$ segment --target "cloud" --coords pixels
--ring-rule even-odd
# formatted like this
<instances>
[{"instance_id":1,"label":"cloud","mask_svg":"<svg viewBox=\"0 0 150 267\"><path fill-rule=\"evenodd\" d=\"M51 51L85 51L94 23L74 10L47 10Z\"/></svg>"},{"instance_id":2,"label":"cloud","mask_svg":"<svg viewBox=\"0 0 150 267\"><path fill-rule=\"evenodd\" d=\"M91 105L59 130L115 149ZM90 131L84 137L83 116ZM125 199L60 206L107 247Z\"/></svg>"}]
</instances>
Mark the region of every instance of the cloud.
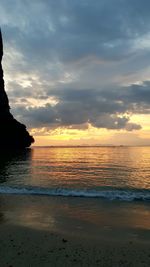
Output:
<instances>
[{"instance_id":1,"label":"cloud","mask_svg":"<svg viewBox=\"0 0 150 267\"><path fill-rule=\"evenodd\" d=\"M130 121L130 115L139 113L146 114L150 112L149 106L150 102L150 83L144 75L149 72L150 49L146 43L150 35L150 18L149 13L150 3L146 0L104 0L100 1L80 0L72 1L62 0L48 1L36 0L23 2L18 0L13 2L1 0L0 9L1 24L3 32L5 53L4 64L8 93L11 103L13 113L29 125L33 127L57 127L61 126L72 127L84 127L89 123L97 128L118 129L126 129L127 131L138 130L141 126Z\"/></svg>"},{"instance_id":2,"label":"cloud","mask_svg":"<svg viewBox=\"0 0 150 267\"><path fill-rule=\"evenodd\" d=\"M20 105L13 109L15 115L20 114L22 120L26 119L26 123L30 124L34 127L47 126L55 127L64 126L68 127L74 125L84 125L89 123L95 127L99 128L116 129L125 129L129 131L142 129L140 125L130 122L130 116L133 114L145 113L149 113L149 82L146 82L141 85L133 85L126 87L120 89L123 93L119 95L119 89L116 90L107 90L107 92L102 90L82 89L69 89L53 90L47 91L47 98L52 97L58 101L53 105L47 102L44 106L36 106L32 107L28 106L24 107Z\"/></svg>"},{"instance_id":3,"label":"cloud","mask_svg":"<svg viewBox=\"0 0 150 267\"><path fill-rule=\"evenodd\" d=\"M40 58L43 61L58 59L61 61L75 61L90 55L107 60L121 60L123 57L130 56L133 52L132 42L142 36L150 30L150 19L147 11L150 5L146 0L142 1L126 0L128 1L116 0L107 0L91 2L90 0L84 1L72 1L56 0L54 5L53 1L43 1L39 0L30 2L32 1L27 0L26 4L21 1L16 0L15 3L10 1L2 1L0 5L1 9L2 25L8 42L22 52L28 60L30 59L32 63L39 63Z\"/></svg>"}]
</instances>

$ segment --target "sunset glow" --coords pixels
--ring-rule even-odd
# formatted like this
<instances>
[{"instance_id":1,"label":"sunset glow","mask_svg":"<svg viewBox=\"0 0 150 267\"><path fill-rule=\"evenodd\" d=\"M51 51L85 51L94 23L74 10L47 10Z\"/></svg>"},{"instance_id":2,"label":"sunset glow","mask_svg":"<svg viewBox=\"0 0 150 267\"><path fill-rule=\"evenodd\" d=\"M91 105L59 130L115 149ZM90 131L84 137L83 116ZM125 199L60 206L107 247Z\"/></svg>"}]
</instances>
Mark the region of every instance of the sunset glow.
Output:
<instances>
[{"instance_id":1,"label":"sunset glow","mask_svg":"<svg viewBox=\"0 0 150 267\"><path fill-rule=\"evenodd\" d=\"M89 1L77 1L73 2L57 1L55 5L51 2L40 1L29 1L27 6L17 0L13 6L4 2L0 4L1 25L3 34L5 53L3 61L7 93L10 100L11 111L15 118L25 124L35 138L35 145L141 145L150 145L150 110L149 106L150 92L150 71L149 62L150 40L149 15L146 8L147 4L142 4L138 1L134 7L132 1L127 1L122 5L120 0L115 6L111 0L93 3ZM33 16L38 18L38 23L33 20ZM11 14L9 9L14 10Z\"/></svg>"}]
</instances>

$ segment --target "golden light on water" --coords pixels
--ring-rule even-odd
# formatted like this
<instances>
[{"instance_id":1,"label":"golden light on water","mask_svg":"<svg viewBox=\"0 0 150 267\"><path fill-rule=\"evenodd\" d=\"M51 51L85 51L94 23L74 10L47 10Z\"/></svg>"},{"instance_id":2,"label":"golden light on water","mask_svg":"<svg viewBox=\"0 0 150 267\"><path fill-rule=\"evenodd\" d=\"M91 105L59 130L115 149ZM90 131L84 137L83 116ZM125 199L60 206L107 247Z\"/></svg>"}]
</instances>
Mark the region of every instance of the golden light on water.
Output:
<instances>
[{"instance_id":1,"label":"golden light on water","mask_svg":"<svg viewBox=\"0 0 150 267\"><path fill-rule=\"evenodd\" d=\"M148 205L143 205L142 201L130 201L127 196L132 197L132 193L137 194L140 189L141 194L149 188L149 166L150 158L149 147L67 147L63 148L59 147L43 148L33 148L29 153L30 157L17 159L19 171L21 170L21 179L19 179L19 185L23 180L23 186L31 186L38 191L40 189L41 196L17 196L1 195L1 212L4 216L7 222L12 222L16 225L38 230L63 231L68 231L69 228L72 231L83 232L87 229L88 234L97 234L97 230L101 234L113 234L116 230L126 237L125 229L130 230L129 235L135 235L135 230L138 230L141 236L141 230L149 231L150 227L148 218L150 213ZM123 189L121 196L126 199L118 204L118 199L106 201L98 198L80 197L73 197L47 196L43 197L41 192L45 192L57 188L59 192L73 191L86 192L94 188L99 191L100 186L105 191L107 186L107 197L111 190L117 191L114 196L118 196L118 190ZM16 165L14 160L13 164L8 165L6 173L8 181L15 180L18 175L16 175ZM14 166L14 171L12 172L12 166ZM10 175L8 180L8 174Z\"/></svg>"}]
</instances>

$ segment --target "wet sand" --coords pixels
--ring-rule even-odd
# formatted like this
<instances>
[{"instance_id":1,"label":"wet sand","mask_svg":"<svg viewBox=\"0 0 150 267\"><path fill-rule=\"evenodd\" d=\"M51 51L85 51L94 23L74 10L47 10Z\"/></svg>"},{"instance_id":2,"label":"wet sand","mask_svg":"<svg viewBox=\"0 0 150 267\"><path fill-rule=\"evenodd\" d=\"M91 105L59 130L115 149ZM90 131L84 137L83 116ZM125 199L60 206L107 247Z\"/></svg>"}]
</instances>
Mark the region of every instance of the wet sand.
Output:
<instances>
[{"instance_id":1,"label":"wet sand","mask_svg":"<svg viewBox=\"0 0 150 267\"><path fill-rule=\"evenodd\" d=\"M149 207L138 203L133 206L133 204L115 203L84 199L46 197L1 195L0 198L0 267L23 267L54 266L58 267L65 266L92 266L114 267L121 266L150 267L150 236Z\"/></svg>"}]
</instances>

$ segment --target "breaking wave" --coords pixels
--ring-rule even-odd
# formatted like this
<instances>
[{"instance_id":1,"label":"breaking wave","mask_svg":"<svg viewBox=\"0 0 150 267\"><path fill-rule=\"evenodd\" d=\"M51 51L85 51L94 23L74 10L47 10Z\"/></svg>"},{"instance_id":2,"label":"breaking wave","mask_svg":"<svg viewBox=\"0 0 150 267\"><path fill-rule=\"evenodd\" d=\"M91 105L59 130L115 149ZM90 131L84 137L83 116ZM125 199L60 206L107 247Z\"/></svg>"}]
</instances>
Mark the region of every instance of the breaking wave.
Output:
<instances>
[{"instance_id":1,"label":"breaking wave","mask_svg":"<svg viewBox=\"0 0 150 267\"><path fill-rule=\"evenodd\" d=\"M4 186L0 186L0 194L6 194L27 195L34 195L53 196L74 197L96 198L101 198L110 200L131 201L150 201L150 190L148 189L126 189L120 188L122 189L112 188L104 189L102 188L101 190L85 189L55 188L51 188L31 187L16 187Z\"/></svg>"}]
</instances>

